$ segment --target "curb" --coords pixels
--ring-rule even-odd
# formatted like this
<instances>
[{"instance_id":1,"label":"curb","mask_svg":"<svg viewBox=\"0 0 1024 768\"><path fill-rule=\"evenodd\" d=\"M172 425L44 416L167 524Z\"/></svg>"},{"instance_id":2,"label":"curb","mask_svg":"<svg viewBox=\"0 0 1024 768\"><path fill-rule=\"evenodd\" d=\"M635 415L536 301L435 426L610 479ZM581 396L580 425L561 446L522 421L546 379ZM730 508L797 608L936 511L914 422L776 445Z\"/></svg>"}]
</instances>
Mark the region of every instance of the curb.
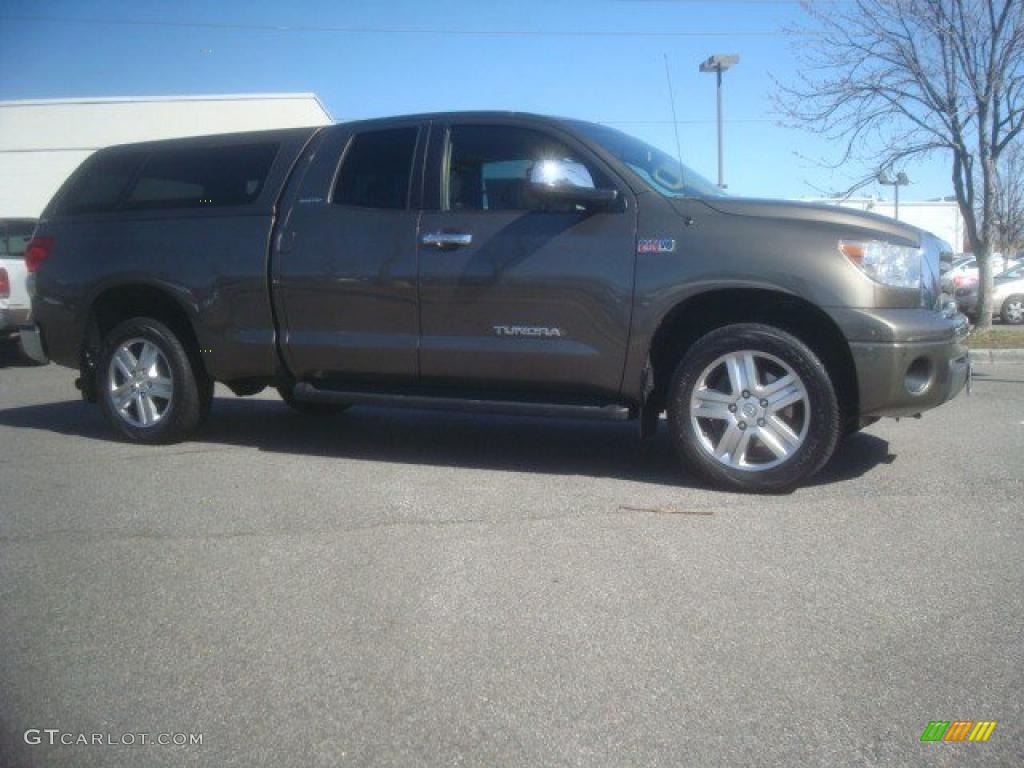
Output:
<instances>
[{"instance_id":1,"label":"curb","mask_svg":"<svg viewBox=\"0 0 1024 768\"><path fill-rule=\"evenodd\" d=\"M1018 348L1001 349L971 348L969 351L972 362L985 362L994 363L1011 362L1024 363L1024 349Z\"/></svg>"}]
</instances>

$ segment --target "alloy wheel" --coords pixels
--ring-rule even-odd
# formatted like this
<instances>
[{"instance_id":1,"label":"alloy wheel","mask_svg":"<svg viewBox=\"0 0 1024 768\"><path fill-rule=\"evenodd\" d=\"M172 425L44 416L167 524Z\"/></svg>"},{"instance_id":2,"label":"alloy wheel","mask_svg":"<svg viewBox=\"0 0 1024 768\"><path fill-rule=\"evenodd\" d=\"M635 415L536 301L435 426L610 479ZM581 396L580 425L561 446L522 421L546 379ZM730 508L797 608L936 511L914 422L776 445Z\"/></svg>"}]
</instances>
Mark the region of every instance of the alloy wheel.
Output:
<instances>
[{"instance_id":1,"label":"alloy wheel","mask_svg":"<svg viewBox=\"0 0 1024 768\"><path fill-rule=\"evenodd\" d=\"M157 345L148 339L133 338L121 343L110 360L108 375L109 389L107 393L114 410L123 421L134 427L150 427L161 421L170 409L174 395L173 377L167 358Z\"/></svg>"},{"instance_id":2,"label":"alloy wheel","mask_svg":"<svg viewBox=\"0 0 1024 768\"><path fill-rule=\"evenodd\" d=\"M1007 302L1006 307L1006 318L1009 323L1016 324L1021 324L1024 320L1024 300L1017 299Z\"/></svg>"},{"instance_id":3,"label":"alloy wheel","mask_svg":"<svg viewBox=\"0 0 1024 768\"><path fill-rule=\"evenodd\" d=\"M793 457L805 441L810 421L810 404L807 388L797 373L786 363L776 356L754 350L742 350L721 356L704 369L697 380L690 399L691 424L702 448L717 461L731 468L746 471L762 471L778 466Z\"/></svg>"}]
</instances>

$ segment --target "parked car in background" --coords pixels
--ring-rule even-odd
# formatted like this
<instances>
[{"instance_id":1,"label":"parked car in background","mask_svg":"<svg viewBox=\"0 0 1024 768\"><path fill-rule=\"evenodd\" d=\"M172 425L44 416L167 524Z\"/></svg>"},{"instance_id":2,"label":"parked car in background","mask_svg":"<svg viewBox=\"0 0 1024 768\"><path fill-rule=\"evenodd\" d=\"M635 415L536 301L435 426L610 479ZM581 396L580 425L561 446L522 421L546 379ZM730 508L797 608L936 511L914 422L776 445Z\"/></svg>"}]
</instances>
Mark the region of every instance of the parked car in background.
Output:
<instances>
[{"instance_id":1,"label":"parked car in background","mask_svg":"<svg viewBox=\"0 0 1024 768\"><path fill-rule=\"evenodd\" d=\"M955 254L947 261L940 261L940 274L943 276L953 269L961 266L972 260L974 257L969 254Z\"/></svg>"},{"instance_id":2,"label":"parked car in background","mask_svg":"<svg viewBox=\"0 0 1024 768\"><path fill-rule=\"evenodd\" d=\"M1024 323L1024 266L1015 268L1013 277L1006 273L997 286L994 295L994 305L999 307L999 315L1004 323L1018 325Z\"/></svg>"},{"instance_id":3,"label":"parked car in background","mask_svg":"<svg viewBox=\"0 0 1024 768\"><path fill-rule=\"evenodd\" d=\"M1019 263L994 278L993 307L993 317L1009 324L1024 324L1024 263ZM957 289L955 297L959 310L973 320L976 318L978 295L978 281L974 280Z\"/></svg>"},{"instance_id":4,"label":"parked car in background","mask_svg":"<svg viewBox=\"0 0 1024 768\"><path fill-rule=\"evenodd\" d=\"M979 274L977 261L973 256L954 264L953 267L941 276L941 285L944 292L950 295L955 295L956 290L966 286L972 281L977 282ZM997 253L992 255L993 274L997 275L1014 266L1019 262L1015 259L1009 258Z\"/></svg>"},{"instance_id":5,"label":"parked car in background","mask_svg":"<svg viewBox=\"0 0 1024 768\"><path fill-rule=\"evenodd\" d=\"M215 380L246 396L273 385L290 406L313 415L368 404L639 421L644 437L657 430L663 411L680 460L695 475L725 488L776 492L804 482L828 462L840 438L884 416L914 416L954 398L968 381L967 322L939 296L940 239L889 218L824 205L732 198L657 148L603 125L513 113L454 113L393 118L313 128L154 142L99 150L72 175L45 210L26 257L35 279L34 330L22 334L25 350L79 371L78 386L127 440L165 444L188 438L208 415Z\"/></svg>"},{"instance_id":6,"label":"parked car in background","mask_svg":"<svg viewBox=\"0 0 1024 768\"><path fill-rule=\"evenodd\" d=\"M942 245L939 257L939 271L940 275L945 273L951 269L954 262L963 255L954 253L952 245L945 241L940 241Z\"/></svg>"},{"instance_id":7,"label":"parked car in background","mask_svg":"<svg viewBox=\"0 0 1024 768\"><path fill-rule=\"evenodd\" d=\"M27 272L25 261L25 252L36 225L36 219L0 219L0 334L6 335L15 332L20 325L25 325L29 322L31 313L31 304L26 282Z\"/></svg>"}]
</instances>

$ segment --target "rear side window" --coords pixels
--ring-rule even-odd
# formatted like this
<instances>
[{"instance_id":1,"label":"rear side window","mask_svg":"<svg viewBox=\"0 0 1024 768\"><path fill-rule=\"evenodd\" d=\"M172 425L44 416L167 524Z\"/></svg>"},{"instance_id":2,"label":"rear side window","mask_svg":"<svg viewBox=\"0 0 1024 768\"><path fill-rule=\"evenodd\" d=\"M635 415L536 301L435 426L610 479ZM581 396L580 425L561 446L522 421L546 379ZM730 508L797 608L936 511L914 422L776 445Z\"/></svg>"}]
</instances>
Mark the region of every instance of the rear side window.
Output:
<instances>
[{"instance_id":1,"label":"rear side window","mask_svg":"<svg viewBox=\"0 0 1024 768\"><path fill-rule=\"evenodd\" d=\"M124 191L143 161L145 155L139 152L129 153L120 152L111 154L99 154L90 158L72 180L67 191L61 196L56 213L61 214L73 214L102 212L114 210Z\"/></svg>"},{"instance_id":2,"label":"rear side window","mask_svg":"<svg viewBox=\"0 0 1024 768\"><path fill-rule=\"evenodd\" d=\"M343 205L383 209L405 209L408 204L412 166L418 131L417 127L410 127L367 132L356 135L351 141L345 155L332 197L334 203Z\"/></svg>"},{"instance_id":3,"label":"rear side window","mask_svg":"<svg viewBox=\"0 0 1024 768\"><path fill-rule=\"evenodd\" d=\"M125 200L124 207L134 209L148 209L194 207L215 207L250 204L259 197L279 147L276 143L160 150L153 152L143 167Z\"/></svg>"}]
</instances>

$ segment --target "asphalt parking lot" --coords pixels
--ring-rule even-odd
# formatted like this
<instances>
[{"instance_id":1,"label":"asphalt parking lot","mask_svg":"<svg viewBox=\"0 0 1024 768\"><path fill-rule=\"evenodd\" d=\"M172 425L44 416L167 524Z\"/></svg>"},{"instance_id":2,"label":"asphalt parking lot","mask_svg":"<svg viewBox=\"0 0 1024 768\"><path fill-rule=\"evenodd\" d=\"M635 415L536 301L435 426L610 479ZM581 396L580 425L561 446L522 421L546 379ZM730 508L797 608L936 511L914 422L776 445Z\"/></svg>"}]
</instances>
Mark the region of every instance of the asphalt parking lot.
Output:
<instances>
[{"instance_id":1,"label":"asphalt parking lot","mask_svg":"<svg viewBox=\"0 0 1024 768\"><path fill-rule=\"evenodd\" d=\"M1024 365L987 365L979 370L974 393L917 420L885 421L850 439L815 484L787 496L762 498L707 491L677 474L664 428L651 443L640 442L634 425L529 420L356 408L340 418L309 420L269 395L242 400L220 391L210 422L196 442L161 448L136 448L116 440L96 409L77 400L73 372L53 366L0 368L0 766L363 766L1020 765L1024 756ZM27 745L28 728L76 734L202 733L202 745ZM988 743L921 743L929 720L998 720Z\"/></svg>"}]
</instances>

